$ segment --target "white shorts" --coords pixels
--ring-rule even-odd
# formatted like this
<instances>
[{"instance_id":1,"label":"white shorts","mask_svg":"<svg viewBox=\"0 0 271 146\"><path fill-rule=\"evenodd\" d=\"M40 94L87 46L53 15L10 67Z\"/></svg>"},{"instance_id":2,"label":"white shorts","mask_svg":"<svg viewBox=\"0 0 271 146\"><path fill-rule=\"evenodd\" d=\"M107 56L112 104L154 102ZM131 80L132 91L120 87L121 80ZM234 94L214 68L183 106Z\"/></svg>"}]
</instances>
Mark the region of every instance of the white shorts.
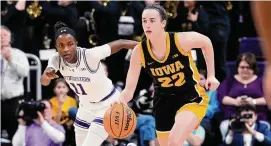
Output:
<instances>
[{"instance_id":1,"label":"white shorts","mask_svg":"<svg viewBox=\"0 0 271 146\"><path fill-rule=\"evenodd\" d=\"M118 90L114 89L113 89L109 96L106 100L100 102L94 103L88 102L90 103L79 103L79 107L74 124L75 128L79 130L82 130L87 131L91 123L92 124L97 124L103 126L103 120L104 114L106 111L110 106L112 102L118 100L120 93Z\"/></svg>"}]
</instances>

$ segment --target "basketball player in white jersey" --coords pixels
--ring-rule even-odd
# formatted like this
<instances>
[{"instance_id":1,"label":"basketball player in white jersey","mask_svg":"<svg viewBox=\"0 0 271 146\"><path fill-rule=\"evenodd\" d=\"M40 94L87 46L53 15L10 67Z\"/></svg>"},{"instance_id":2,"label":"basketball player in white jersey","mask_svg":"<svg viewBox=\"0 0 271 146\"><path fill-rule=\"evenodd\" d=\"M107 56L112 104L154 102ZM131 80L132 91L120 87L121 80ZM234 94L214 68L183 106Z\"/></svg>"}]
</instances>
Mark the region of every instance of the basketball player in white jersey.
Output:
<instances>
[{"instance_id":1,"label":"basketball player in white jersey","mask_svg":"<svg viewBox=\"0 0 271 146\"><path fill-rule=\"evenodd\" d=\"M73 90L79 97L80 102L78 111L74 125L75 126L76 144L78 146L100 146L104 140L108 137L108 135L103 126L103 117L105 112L112 102L118 99L119 93L114 87L111 80L106 75L104 69L100 65L100 61L123 48L133 49L139 42L126 40L117 40L101 46L90 49L81 48L77 47L77 42L75 32L64 24L59 21L55 26L55 41L58 52L49 59L47 68L45 70L41 78L41 85L48 86L51 80L58 77L55 73L59 71Z\"/></svg>"}]
</instances>

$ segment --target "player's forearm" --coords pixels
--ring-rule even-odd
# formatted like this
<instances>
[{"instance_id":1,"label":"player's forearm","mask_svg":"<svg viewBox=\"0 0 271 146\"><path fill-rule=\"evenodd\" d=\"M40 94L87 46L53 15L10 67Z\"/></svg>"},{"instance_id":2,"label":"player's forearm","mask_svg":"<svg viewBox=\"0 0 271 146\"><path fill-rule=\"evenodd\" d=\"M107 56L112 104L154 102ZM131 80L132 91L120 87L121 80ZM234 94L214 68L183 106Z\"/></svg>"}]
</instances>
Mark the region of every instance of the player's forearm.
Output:
<instances>
[{"instance_id":1,"label":"player's forearm","mask_svg":"<svg viewBox=\"0 0 271 146\"><path fill-rule=\"evenodd\" d=\"M119 40L117 40L112 42L108 44L111 48L111 54L113 54L121 50L122 49L126 48L129 49L134 49L134 47L139 43L136 41L121 39Z\"/></svg>"},{"instance_id":2,"label":"player's forearm","mask_svg":"<svg viewBox=\"0 0 271 146\"><path fill-rule=\"evenodd\" d=\"M205 60L207 68L207 76L215 76L214 58L214 54L213 47L211 41L208 37L205 37L204 40L204 44L205 44L202 48L202 50Z\"/></svg>"}]
</instances>

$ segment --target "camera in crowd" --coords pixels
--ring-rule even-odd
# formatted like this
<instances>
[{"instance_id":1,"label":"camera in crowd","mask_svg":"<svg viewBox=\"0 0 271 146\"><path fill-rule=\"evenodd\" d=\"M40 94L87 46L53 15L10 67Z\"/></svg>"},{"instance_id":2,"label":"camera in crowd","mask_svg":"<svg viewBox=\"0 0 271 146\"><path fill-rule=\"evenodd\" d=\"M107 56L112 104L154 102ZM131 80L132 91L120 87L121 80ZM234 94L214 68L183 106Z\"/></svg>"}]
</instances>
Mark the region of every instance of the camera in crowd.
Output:
<instances>
[{"instance_id":1,"label":"camera in crowd","mask_svg":"<svg viewBox=\"0 0 271 146\"><path fill-rule=\"evenodd\" d=\"M243 131L245 130L246 126L245 127L245 122L248 121L253 118L253 114L254 112L256 115L256 107L251 105L244 105L240 107L239 106L237 113L238 114L232 117L232 121L230 125L230 127L234 133L244 132ZM248 111L252 111L253 113L252 113Z\"/></svg>"},{"instance_id":2,"label":"camera in crowd","mask_svg":"<svg viewBox=\"0 0 271 146\"><path fill-rule=\"evenodd\" d=\"M40 101L22 101L19 106L18 110L17 115L18 118L22 118L26 123L26 125L31 125L29 124L33 123L33 120L38 118L38 114L37 113L38 111L41 112L45 110L45 104ZM20 111L23 111L23 115L19 115Z\"/></svg>"},{"instance_id":3,"label":"camera in crowd","mask_svg":"<svg viewBox=\"0 0 271 146\"><path fill-rule=\"evenodd\" d=\"M230 124L232 131L235 133L239 133L240 131L240 133L244 131L245 127L245 122L242 120L247 120L252 118L254 116L251 114L245 114L243 115L239 114L233 118L234 120L231 124L231 126Z\"/></svg>"}]
</instances>

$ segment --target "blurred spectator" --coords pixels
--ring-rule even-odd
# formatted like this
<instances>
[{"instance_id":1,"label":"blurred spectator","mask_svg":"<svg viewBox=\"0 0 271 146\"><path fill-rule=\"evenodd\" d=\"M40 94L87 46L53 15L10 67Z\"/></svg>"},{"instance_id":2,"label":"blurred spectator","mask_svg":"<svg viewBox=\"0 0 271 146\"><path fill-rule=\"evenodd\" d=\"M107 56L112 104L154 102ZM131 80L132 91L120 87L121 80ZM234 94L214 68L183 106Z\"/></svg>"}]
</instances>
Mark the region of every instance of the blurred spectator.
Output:
<instances>
[{"instance_id":1,"label":"blurred spectator","mask_svg":"<svg viewBox=\"0 0 271 146\"><path fill-rule=\"evenodd\" d=\"M191 1L184 1L185 12L187 12L183 15L185 15L185 20L182 21L184 21L182 24L182 31L195 31L205 35L207 34L208 30L209 21L208 16L204 9L200 4L193 0Z\"/></svg>"},{"instance_id":2,"label":"blurred spectator","mask_svg":"<svg viewBox=\"0 0 271 146\"><path fill-rule=\"evenodd\" d=\"M205 0L204 2L200 2L207 14L209 18L209 27L207 28L210 28L207 35L210 39L212 43L214 49L216 78L221 82L225 79L227 75L226 62L226 54L225 56L227 44L230 31L230 22L229 13L231 2L221 1L212 1L206 2Z\"/></svg>"},{"instance_id":3,"label":"blurred spectator","mask_svg":"<svg viewBox=\"0 0 271 146\"><path fill-rule=\"evenodd\" d=\"M222 111L224 114L224 119L229 119L232 115L236 113L236 108L242 105L253 105L257 106L257 112L259 120L266 120L267 116L268 110L266 106L266 102L263 96L262 79L256 75L257 71L257 67L256 60L254 55L250 53L244 53L239 55L236 62L237 72L234 76L229 77L224 81L222 83L218 89L218 98L221 103ZM226 120L221 123L220 129L223 134L227 128L229 124L229 120ZM222 134L223 138L226 135Z\"/></svg>"},{"instance_id":4,"label":"blurred spectator","mask_svg":"<svg viewBox=\"0 0 271 146\"><path fill-rule=\"evenodd\" d=\"M55 82L54 89L55 97L53 97L49 100L52 106L53 119L59 124L62 124L66 132L66 140L64 144L65 145L75 145L75 136L73 124L74 120L71 119L69 115L69 110L73 107L77 107L77 102L74 98L67 95L69 90L68 84L66 82L63 78L58 78Z\"/></svg>"},{"instance_id":5,"label":"blurred spectator","mask_svg":"<svg viewBox=\"0 0 271 146\"><path fill-rule=\"evenodd\" d=\"M54 89L55 97L53 97L49 100L52 105L53 118L57 123L62 124L66 124L68 123L70 119L69 118L68 112L71 107L77 107L77 103L75 99L74 98L67 95L69 90L68 86L66 82L63 78L60 78L55 81Z\"/></svg>"},{"instance_id":6,"label":"blurred spectator","mask_svg":"<svg viewBox=\"0 0 271 146\"><path fill-rule=\"evenodd\" d=\"M182 25L182 31L195 31L200 33L206 35L208 34L209 20L208 16L204 9L200 4L200 3L193 0L191 1L187 1L187 0L183 2L185 7L184 12L180 15L182 15L182 22L181 27ZM197 56L197 61L196 63L198 68L205 69L206 69L206 66L203 54L201 49L195 49Z\"/></svg>"},{"instance_id":7,"label":"blurred spectator","mask_svg":"<svg viewBox=\"0 0 271 146\"><path fill-rule=\"evenodd\" d=\"M153 90L154 92L153 85L148 89L149 90L144 89L140 91L139 96L133 101L133 105L132 106L137 115L137 123L136 130L138 130L139 137L140 143L141 146L155 146L156 137L155 120L153 116L152 115L153 109L152 111L153 105Z\"/></svg>"},{"instance_id":8,"label":"blurred spectator","mask_svg":"<svg viewBox=\"0 0 271 146\"><path fill-rule=\"evenodd\" d=\"M184 143L183 146L202 146L200 145L204 142L205 136L205 131L203 127L201 126L200 126L190 134L187 139Z\"/></svg>"},{"instance_id":9,"label":"blurred spectator","mask_svg":"<svg viewBox=\"0 0 271 146\"><path fill-rule=\"evenodd\" d=\"M26 6L26 0L18 0L17 2L12 0L6 0L8 1L2 3L2 0L1 3L1 25L5 25L6 26L10 29L13 34L13 36L12 47L20 49L23 49L23 38L26 21L27 19L25 10Z\"/></svg>"},{"instance_id":10,"label":"blurred spectator","mask_svg":"<svg viewBox=\"0 0 271 146\"><path fill-rule=\"evenodd\" d=\"M266 122L257 120L257 115L256 108L252 105L245 105L240 107L237 116L231 120L231 122L229 126L229 131L224 142L225 145L236 146L263 146L263 145L267 146L271 145L271 137L270 124Z\"/></svg>"},{"instance_id":11,"label":"blurred spectator","mask_svg":"<svg viewBox=\"0 0 271 146\"><path fill-rule=\"evenodd\" d=\"M78 13L76 7L76 6L72 0L68 0L62 1L64 0L58 0L56 5L53 1L47 2L46 1L43 5L43 10L44 16L46 21L53 26L56 22L61 21L68 25L69 27L74 28L78 20ZM50 18L51 19L46 19L46 18Z\"/></svg>"},{"instance_id":12,"label":"blurred spectator","mask_svg":"<svg viewBox=\"0 0 271 146\"><path fill-rule=\"evenodd\" d=\"M203 126L203 127L207 132L211 132L212 130L212 125L211 120L212 120L215 113L219 111L219 104L217 98L217 91L211 91L207 90L206 92L208 95L210 99L208 108L205 116L202 120L201 122L201 126ZM200 86L205 87L206 77L207 79L207 74L206 70L201 70L199 71L200 75L200 80L199 82Z\"/></svg>"},{"instance_id":13,"label":"blurred spectator","mask_svg":"<svg viewBox=\"0 0 271 146\"><path fill-rule=\"evenodd\" d=\"M18 106L18 101L24 97L24 89L23 82L24 78L28 75L29 71L29 65L28 60L25 53L20 50L16 48L12 48L11 43L11 32L7 27L3 26L1 26L1 59L0 57L1 63L1 91L0 89L1 97L1 117L2 121L1 128L7 130L9 139L11 139L15 132L17 128L17 121L15 116L16 114L16 110Z\"/></svg>"},{"instance_id":14,"label":"blurred spectator","mask_svg":"<svg viewBox=\"0 0 271 146\"><path fill-rule=\"evenodd\" d=\"M56 123L52 118L52 110L49 101L40 101L45 105L45 109L41 112L37 111L38 117L37 119L33 119L34 122L29 124L25 124L29 122L25 121L24 114L28 111L21 110L19 113L19 118L18 120L20 124L12 140L12 142L13 146L62 146L62 144L65 140L65 131L63 127L59 124Z\"/></svg>"}]
</instances>

